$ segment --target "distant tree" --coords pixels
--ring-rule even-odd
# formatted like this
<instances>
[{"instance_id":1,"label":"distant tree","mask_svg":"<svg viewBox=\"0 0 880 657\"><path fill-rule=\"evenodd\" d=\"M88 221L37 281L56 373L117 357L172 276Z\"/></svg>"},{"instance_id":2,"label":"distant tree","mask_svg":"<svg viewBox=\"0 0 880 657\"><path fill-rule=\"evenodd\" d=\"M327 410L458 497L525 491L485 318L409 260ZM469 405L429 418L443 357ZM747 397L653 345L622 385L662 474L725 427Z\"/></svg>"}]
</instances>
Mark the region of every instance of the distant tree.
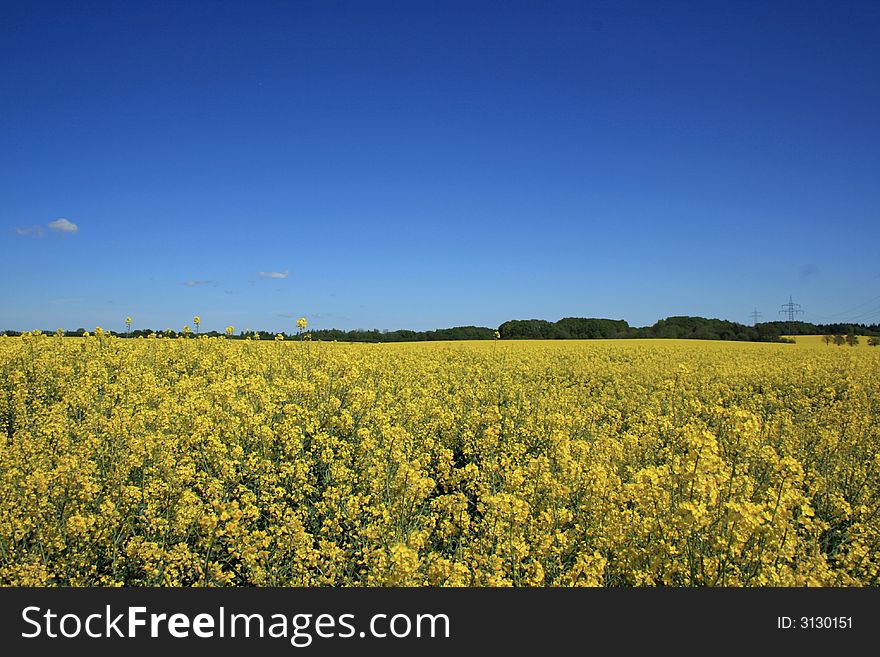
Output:
<instances>
[{"instance_id":1,"label":"distant tree","mask_svg":"<svg viewBox=\"0 0 880 657\"><path fill-rule=\"evenodd\" d=\"M834 340L834 336L830 334L826 334L823 336L823 340L826 345L830 345Z\"/></svg>"},{"instance_id":2,"label":"distant tree","mask_svg":"<svg viewBox=\"0 0 880 657\"><path fill-rule=\"evenodd\" d=\"M873 336L869 338L868 343L869 346L880 346L880 336Z\"/></svg>"},{"instance_id":3,"label":"distant tree","mask_svg":"<svg viewBox=\"0 0 880 657\"><path fill-rule=\"evenodd\" d=\"M752 327L725 320L686 316L675 316L660 320L650 327L636 330L634 334L643 337L674 338L682 339L727 340L779 341L779 328L778 323L763 323Z\"/></svg>"},{"instance_id":4,"label":"distant tree","mask_svg":"<svg viewBox=\"0 0 880 657\"><path fill-rule=\"evenodd\" d=\"M500 325L498 329L504 339L553 339L559 336L554 325L546 320L531 319L529 320L510 320Z\"/></svg>"},{"instance_id":5,"label":"distant tree","mask_svg":"<svg viewBox=\"0 0 880 657\"><path fill-rule=\"evenodd\" d=\"M852 347L856 346L859 342L859 337L853 332L849 332L846 337L846 343Z\"/></svg>"},{"instance_id":6,"label":"distant tree","mask_svg":"<svg viewBox=\"0 0 880 657\"><path fill-rule=\"evenodd\" d=\"M772 327L778 335L814 335L822 333L817 325L811 323L796 321L791 322L783 321L761 323L757 326ZM826 332L846 332L844 331L823 331Z\"/></svg>"},{"instance_id":7,"label":"distant tree","mask_svg":"<svg viewBox=\"0 0 880 657\"><path fill-rule=\"evenodd\" d=\"M625 320L614 320L598 318L585 318L567 317L555 322L555 328L556 336L562 338L587 339L618 338L628 337L631 329Z\"/></svg>"},{"instance_id":8,"label":"distant tree","mask_svg":"<svg viewBox=\"0 0 880 657\"><path fill-rule=\"evenodd\" d=\"M837 346L842 346L846 341L845 337L842 334L838 334L834 336L834 341Z\"/></svg>"}]
</instances>

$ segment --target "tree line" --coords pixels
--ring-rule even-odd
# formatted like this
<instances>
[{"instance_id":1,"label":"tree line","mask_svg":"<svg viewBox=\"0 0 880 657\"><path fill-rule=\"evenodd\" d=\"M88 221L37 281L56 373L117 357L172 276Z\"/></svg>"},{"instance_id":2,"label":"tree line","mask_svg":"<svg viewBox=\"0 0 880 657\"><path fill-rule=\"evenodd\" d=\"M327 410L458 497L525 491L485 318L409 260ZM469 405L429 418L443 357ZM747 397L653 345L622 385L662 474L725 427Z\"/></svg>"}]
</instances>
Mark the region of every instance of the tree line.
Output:
<instances>
[{"instance_id":1,"label":"tree line","mask_svg":"<svg viewBox=\"0 0 880 657\"><path fill-rule=\"evenodd\" d=\"M843 334L827 334L823 335L823 340L826 345L834 344L837 346L847 345L853 347L859 344L859 336L851 331L845 335ZM876 346L880 345L880 336L875 335L868 337L868 346Z\"/></svg>"},{"instance_id":2,"label":"tree line","mask_svg":"<svg viewBox=\"0 0 880 657\"><path fill-rule=\"evenodd\" d=\"M675 316L662 319L648 327L632 327L626 321L595 318L565 318L553 323L543 320L514 320L503 323L499 328L502 338L517 339L548 339L655 338L760 341L780 341L781 334L774 327L760 325L753 327L725 320L688 316Z\"/></svg>"},{"instance_id":3,"label":"tree line","mask_svg":"<svg viewBox=\"0 0 880 657\"><path fill-rule=\"evenodd\" d=\"M308 334L311 340L349 342L406 342L496 339L496 330L500 339L591 339L660 338L773 342L791 341L781 336L812 335L827 335L826 344L843 344L858 340L857 335L869 336L869 343L873 346L880 344L880 324L814 324L806 322L766 322L750 326L726 320L689 316L672 316L645 327L632 327L624 320L597 318L566 317L554 322L539 319L511 320L502 323L497 329L477 326L463 326L425 331L401 330L388 331L357 329L353 330L325 329L310 330ZM153 333L174 338L179 336L196 337L193 333L185 334L174 331L155 331L151 329L139 329L129 332L106 332L118 337L147 337ZM228 339L244 339L275 340L278 333L265 331L239 331ZM62 334L68 337L82 336L87 331L81 328L74 331L44 331L48 334ZM280 333L286 339L297 339L303 336L299 333ZM209 330L199 335L217 337L224 334ZM21 332L6 330L5 335L16 336ZM838 342L836 336L840 336L843 342Z\"/></svg>"},{"instance_id":4,"label":"tree line","mask_svg":"<svg viewBox=\"0 0 880 657\"><path fill-rule=\"evenodd\" d=\"M804 322L767 322L749 326L730 321L692 316L675 316L662 319L648 327L630 327L626 321L594 318L564 318L556 322L535 319L529 320L512 320L504 323L498 328L502 338L513 339L571 339L622 338L663 338L773 342L788 341L781 336L812 335L818 334L880 336L880 325L846 324L817 325Z\"/></svg>"}]
</instances>

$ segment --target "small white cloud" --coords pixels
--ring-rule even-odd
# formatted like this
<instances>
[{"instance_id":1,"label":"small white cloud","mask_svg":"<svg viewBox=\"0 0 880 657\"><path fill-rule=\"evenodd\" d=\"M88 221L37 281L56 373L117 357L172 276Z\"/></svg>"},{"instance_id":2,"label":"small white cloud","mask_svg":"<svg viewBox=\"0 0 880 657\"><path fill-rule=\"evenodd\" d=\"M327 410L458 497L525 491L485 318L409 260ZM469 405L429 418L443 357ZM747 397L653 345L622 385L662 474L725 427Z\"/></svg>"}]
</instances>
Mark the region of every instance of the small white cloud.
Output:
<instances>
[{"instance_id":1,"label":"small white cloud","mask_svg":"<svg viewBox=\"0 0 880 657\"><path fill-rule=\"evenodd\" d=\"M211 280L191 280L184 281L183 284L189 287L204 286L216 286L215 282Z\"/></svg>"},{"instance_id":2,"label":"small white cloud","mask_svg":"<svg viewBox=\"0 0 880 657\"><path fill-rule=\"evenodd\" d=\"M65 218L60 218L56 220L48 223L50 229L60 232L73 234L78 232L79 229L77 225Z\"/></svg>"},{"instance_id":3,"label":"small white cloud","mask_svg":"<svg viewBox=\"0 0 880 657\"><path fill-rule=\"evenodd\" d=\"M42 227L38 226L28 226L24 227L16 227L15 229L16 235L26 237L41 237L44 235L44 231Z\"/></svg>"},{"instance_id":4,"label":"small white cloud","mask_svg":"<svg viewBox=\"0 0 880 657\"><path fill-rule=\"evenodd\" d=\"M268 279L287 279L289 276L289 270L285 270L282 272L260 272L259 274L261 278Z\"/></svg>"}]
</instances>

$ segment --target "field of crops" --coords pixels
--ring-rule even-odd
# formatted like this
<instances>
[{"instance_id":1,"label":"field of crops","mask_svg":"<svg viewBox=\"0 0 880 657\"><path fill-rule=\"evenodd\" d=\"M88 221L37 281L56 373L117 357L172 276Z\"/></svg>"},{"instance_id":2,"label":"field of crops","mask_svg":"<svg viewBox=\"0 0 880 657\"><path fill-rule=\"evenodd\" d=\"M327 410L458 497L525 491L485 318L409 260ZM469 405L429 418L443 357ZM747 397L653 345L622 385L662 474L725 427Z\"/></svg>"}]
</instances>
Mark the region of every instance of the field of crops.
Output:
<instances>
[{"instance_id":1,"label":"field of crops","mask_svg":"<svg viewBox=\"0 0 880 657\"><path fill-rule=\"evenodd\" d=\"M242 585L683 586L877 585L880 570L880 348L657 340L384 344L231 341L220 338L167 339L71 338L33 335L0 338L0 585L213 586Z\"/></svg>"},{"instance_id":2,"label":"field of crops","mask_svg":"<svg viewBox=\"0 0 880 657\"><path fill-rule=\"evenodd\" d=\"M808 347L843 348L843 347L860 349L867 348L874 348L871 344L871 336L858 336L858 342L852 346L845 344L841 345L837 345L833 343L825 343L823 335L802 335L800 336L788 336L788 339L794 340L797 345L801 347Z\"/></svg>"}]
</instances>

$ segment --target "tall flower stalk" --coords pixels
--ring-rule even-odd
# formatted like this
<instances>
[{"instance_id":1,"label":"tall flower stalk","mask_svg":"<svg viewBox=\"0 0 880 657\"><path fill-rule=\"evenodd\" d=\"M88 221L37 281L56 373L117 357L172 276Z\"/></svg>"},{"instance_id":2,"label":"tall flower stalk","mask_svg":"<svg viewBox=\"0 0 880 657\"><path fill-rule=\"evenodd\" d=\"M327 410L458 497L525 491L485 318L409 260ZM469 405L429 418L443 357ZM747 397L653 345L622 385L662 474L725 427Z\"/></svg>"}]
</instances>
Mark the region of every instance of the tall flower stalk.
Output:
<instances>
[{"instance_id":1,"label":"tall flower stalk","mask_svg":"<svg viewBox=\"0 0 880 657\"><path fill-rule=\"evenodd\" d=\"M308 320L304 317L300 317L296 323L300 345L301 369L301 376L304 378L305 363L304 346L303 342L304 338L303 332L308 328Z\"/></svg>"}]
</instances>

